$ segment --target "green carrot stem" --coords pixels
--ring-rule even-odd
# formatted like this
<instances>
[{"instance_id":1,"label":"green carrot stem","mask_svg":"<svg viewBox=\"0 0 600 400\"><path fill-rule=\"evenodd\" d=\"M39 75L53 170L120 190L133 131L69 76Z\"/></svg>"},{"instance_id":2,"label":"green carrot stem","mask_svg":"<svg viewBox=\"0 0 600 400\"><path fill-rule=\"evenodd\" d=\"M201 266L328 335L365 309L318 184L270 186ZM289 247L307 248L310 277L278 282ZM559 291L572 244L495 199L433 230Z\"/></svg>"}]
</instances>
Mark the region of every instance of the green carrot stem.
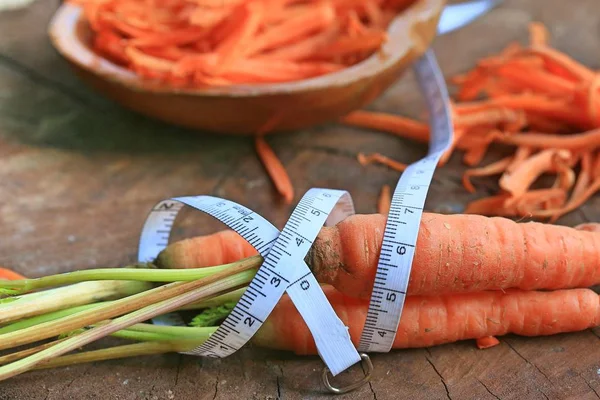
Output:
<instances>
[{"instance_id":1,"label":"green carrot stem","mask_svg":"<svg viewBox=\"0 0 600 400\"><path fill-rule=\"evenodd\" d=\"M237 289L215 297L209 299L183 306L180 310L192 310L199 309L210 308L222 305L226 303L233 302L237 303L246 290L246 286L241 288Z\"/></svg>"},{"instance_id":2,"label":"green carrot stem","mask_svg":"<svg viewBox=\"0 0 600 400\"><path fill-rule=\"evenodd\" d=\"M30 348L17 352L8 354L4 356L0 357L0 365L4 365L17 360L21 359L45 349L50 347L56 344L61 341L63 341L67 338L61 339L34 347Z\"/></svg>"},{"instance_id":3,"label":"green carrot stem","mask_svg":"<svg viewBox=\"0 0 600 400\"><path fill-rule=\"evenodd\" d=\"M240 284L247 284L255 274L255 270L247 270L255 266L251 260L246 259L233 264L225 271L200 280L189 282L178 282L167 284L127 298L114 301L90 310L86 310L52 321L44 323L21 330L0 335L0 350L30 343L51 337L96 323L107 319L126 314L149 304L153 304L181 294L214 281L228 276L235 271L244 271L243 280ZM223 289L230 289L234 287L230 286Z\"/></svg>"},{"instance_id":4,"label":"green carrot stem","mask_svg":"<svg viewBox=\"0 0 600 400\"><path fill-rule=\"evenodd\" d=\"M144 323L138 323L129 327L128 330L132 331L150 333L172 336L178 339L184 339L197 340L208 339L209 336L216 331L217 327L197 327L175 326L169 326L155 325Z\"/></svg>"},{"instance_id":5,"label":"green carrot stem","mask_svg":"<svg viewBox=\"0 0 600 400\"><path fill-rule=\"evenodd\" d=\"M104 302L84 305L73 307L67 309L56 311L33 317L17 321L13 323L0 328L0 335L31 327L42 323L56 320L76 313L94 308L104 304L114 304L108 301ZM216 307L229 302L235 302L237 303L247 288L245 287L205 300L186 305L180 308L180 310L190 310Z\"/></svg>"},{"instance_id":6,"label":"green carrot stem","mask_svg":"<svg viewBox=\"0 0 600 400\"><path fill-rule=\"evenodd\" d=\"M69 338L64 341L30 356L7 365L0 367L0 381L4 380L29 370L41 363L69 352L89 343L135 324L172 311L182 306L217 294L248 283L254 275L254 271L247 271L254 266L243 261L225 271L197 281L171 284L151 290L150 292L158 290L158 295L154 293L142 295L149 297L153 295L158 303L147 306L125 315L120 309L116 315L124 315L103 325ZM66 318L75 317L79 314L92 312L99 313L98 309L92 309ZM127 308L124 304L122 308Z\"/></svg>"},{"instance_id":7,"label":"green carrot stem","mask_svg":"<svg viewBox=\"0 0 600 400\"><path fill-rule=\"evenodd\" d=\"M112 280L124 280L154 282L176 282L197 280L225 270L237 263L216 266L190 269L150 269L128 268L113 268L82 270L30 279L16 280L0 280L0 288L15 289L21 290L25 292L31 290L64 285L87 281ZM262 256L254 256L250 258L254 264L254 268L258 268L262 262Z\"/></svg>"},{"instance_id":8,"label":"green carrot stem","mask_svg":"<svg viewBox=\"0 0 600 400\"><path fill-rule=\"evenodd\" d=\"M77 284L49 290L29 295L20 296L17 300L0 305L0 324L16 320L76 306L107 300L117 299L148 290L152 287L150 283L133 281L109 281L95 282L82 282Z\"/></svg>"},{"instance_id":9,"label":"green carrot stem","mask_svg":"<svg viewBox=\"0 0 600 400\"><path fill-rule=\"evenodd\" d=\"M21 330L33 326L52 321L83 311L91 309L111 302L103 302L90 304L73 307L67 309L51 312L33 317L20 320L0 328L0 335Z\"/></svg>"},{"instance_id":10,"label":"green carrot stem","mask_svg":"<svg viewBox=\"0 0 600 400\"><path fill-rule=\"evenodd\" d=\"M113 333L110 336L123 339L140 342L170 341L175 341L179 339L171 335L160 334L156 333L140 332L132 331L128 329L124 329Z\"/></svg>"},{"instance_id":11,"label":"green carrot stem","mask_svg":"<svg viewBox=\"0 0 600 400\"><path fill-rule=\"evenodd\" d=\"M43 369L61 367L85 363L148 355L187 351L201 345L204 341L195 341L191 342L181 341L173 342L153 342L132 344L97 350L78 353L55 358L39 364L33 369Z\"/></svg>"}]
</instances>

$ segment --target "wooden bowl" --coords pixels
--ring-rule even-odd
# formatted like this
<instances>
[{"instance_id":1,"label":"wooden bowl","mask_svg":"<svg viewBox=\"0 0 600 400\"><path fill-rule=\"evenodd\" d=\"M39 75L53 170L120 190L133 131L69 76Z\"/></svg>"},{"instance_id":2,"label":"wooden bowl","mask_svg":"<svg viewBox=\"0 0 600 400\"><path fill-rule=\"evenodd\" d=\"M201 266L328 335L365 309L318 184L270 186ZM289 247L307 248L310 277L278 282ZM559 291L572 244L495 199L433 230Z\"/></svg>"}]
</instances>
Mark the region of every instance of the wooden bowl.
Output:
<instances>
[{"instance_id":1,"label":"wooden bowl","mask_svg":"<svg viewBox=\"0 0 600 400\"><path fill-rule=\"evenodd\" d=\"M89 45L92 33L83 17L81 8L71 4L62 4L53 17L49 27L49 35L54 46L68 61L82 80L104 95L125 107L151 117L176 125L207 131L230 134L253 134L266 125L272 125L272 132L295 130L331 121L353 110L359 109L372 101L397 80L410 64L425 52L435 37L439 18L446 0L416 0L414 4L398 16L389 27L389 39L380 52L361 62L341 71L305 80L287 83L247 85L194 89L185 89L154 85L141 79L135 74L93 53Z\"/></svg>"}]
</instances>

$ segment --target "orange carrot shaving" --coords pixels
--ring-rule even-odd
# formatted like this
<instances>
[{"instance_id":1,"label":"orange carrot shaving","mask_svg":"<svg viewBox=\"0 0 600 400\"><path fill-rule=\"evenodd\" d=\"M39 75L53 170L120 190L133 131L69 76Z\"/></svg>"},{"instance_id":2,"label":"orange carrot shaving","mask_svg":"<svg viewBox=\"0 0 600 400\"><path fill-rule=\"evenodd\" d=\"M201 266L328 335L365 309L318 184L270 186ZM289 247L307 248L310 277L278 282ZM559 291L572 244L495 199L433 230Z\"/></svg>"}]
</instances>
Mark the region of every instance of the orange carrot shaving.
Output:
<instances>
[{"instance_id":1,"label":"orange carrot shaving","mask_svg":"<svg viewBox=\"0 0 600 400\"><path fill-rule=\"evenodd\" d=\"M488 336L476 339L476 344L479 349L485 349L493 347L500 344L500 342L496 337L492 336Z\"/></svg>"},{"instance_id":2,"label":"orange carrot shaving","mask_svg":"<svg viewBox=\"0 0 600 400\"><path fill-rule=\"evenodd\" d=\"M600 128L582 133L569 135L544 134L538 133L510 134L506 135L500 134L495 134L495 140L499 142L521 146L525 146L534 148L551 149L567 149L571 150L584 149L594 150L600 147Z\"/></svg>"},{"instance_id":3,"label":"orange carrot shaving","mask_svg":"<svg viewBox=\"0 0 600 400\"><path fill-rule=\"evenodd\" d=\"M17 280L26 279L25 277L20 274L9 269L0 267L0 279L5 280Z\"/></svg>"},{"instance_id":4,"label":"orange carrot shaving","mask_svg":"<svg viewBox=\"0 0 600 400\"><path fill-rule=\"evenodd\" d=\"M506 173L501 176L499 183L501 188L512 195L515 199L525 194L533 182L541 175L551 169L557 158L565 160L570 156L570 152L566 151L548 150L544 150L521 163L512 173Z\"/></svg>"},{"instance_id":5,"label":"orange carrot shaving","mask_svg":"<svg viewBox=\"0 0 600 400\"><path fill-rule=\"evenodd\" d=\"M282 164L273 151L266 142L262 136L257 136L255 139L255 145L257 153L275 186L277 190L283 198L284 202L289 205L292 201L294 196L294 191L289 177Z\"/></svg>"},{"instance_id":6,"label":"orange carrot shaving","mask_svg":"<svg viewBox=\"0 0 600 400\"><path fill-rule=\"evenodd\" d=\"M374 153L367 155L360 153L356 156L359 163L364 166L373 163L378 163L386 166L396 171L401 172L405 170L408 166L408 165L391 159L379 153Z\"/></svg>"},{"instance_id":7,"label":"orange carrot shaving","mask_svg":"<svg viewBox=\"0 0 600 400\"><path fill-rule=\"evenodd\" d=\"M384 185L381 190L377 205L377 212L381 214L388 214L390 209L391 203L391 190L389 185Z\"/></svg>"},{"instance_id":8,"label":"orange carrot shaving","mask_svg":"<svg viewBox=\"0 0 600 400\"><path fill-rule=\"evenodd\" d=\"M547 28L542 24L538 22L533 22L529 24L530 46L545 46L548 44L549 34Z\"/></svg>"},{"instance_id":9,"label":"orange carrot shaving","mask_svg":"<svg viewBox=\"0 0 600 400\"><path fill-rule=\"evenodd\" d=\"M426 124L406 118L401 116L360 110L352 112L341 118L341 122L348 125L377 130L403 137L423 142L429 141L429 128Z\"/></svg>"},{"instance_id":10,"label":"orange carrot shaving","mask_svg":"<svg viewBox=\"0 0 600 400\"><path fill-rule=\"evenodd\" d=\"M507 157L481 168L471 169L467 170L463 175L463 180L462 178L463 185L467 191L473 193L476 191L470 179L472 177L481 177L494 175L503 173L509 166L513 161L513 157Z\"/></svg>"},{"instance_id":11,"label":"orange carrot shaving","mask_svg":"<svg viewBox=\"0 0 600 400\"><path fill-rule=\"evenodd\" d=\"M82 7L84 16L91 28L93 48L99 55L130 69L144 79L160 80L160 84L193 87L271 82L296 81L330 73L338 69L324 68L309 74L276 74L270 79L268 70L261 74L232 72L244 69L241 65L254 65L255 58L266 58L274 62L289 61L327 61L345 67L358 62L378 51L387 38L386 30L393 18L414 0L399 2L383 2L378 0L356 1L331 1L309 0L301 2L290 0L255 0L251 1L231 0L157 0L144 2L137 0L68 0L73 4ZM202 62L188 63L187 74L160 60L177 61L186 55L194 58L203 54L212 56ZM135 50L125 53L126 48Z\"/></svg>"}]
</instances>

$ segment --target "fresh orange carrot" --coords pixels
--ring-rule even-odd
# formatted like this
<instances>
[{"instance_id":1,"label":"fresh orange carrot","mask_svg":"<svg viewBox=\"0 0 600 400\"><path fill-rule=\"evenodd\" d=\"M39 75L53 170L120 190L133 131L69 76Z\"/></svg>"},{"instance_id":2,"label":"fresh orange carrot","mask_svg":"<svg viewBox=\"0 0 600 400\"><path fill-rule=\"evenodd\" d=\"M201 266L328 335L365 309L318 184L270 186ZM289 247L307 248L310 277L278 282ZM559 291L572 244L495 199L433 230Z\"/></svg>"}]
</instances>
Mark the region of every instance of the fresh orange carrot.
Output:
<instances>
[{"instance_id":1,"label":"fresh orange carrot","mask_svg":"<svg viewBox=\"0 0 600 400\"><path fill-rule=\"evenodd\" d=\"M341 122L348 125L377 130L414 140L425 142L429 141L429 128L426 124L406 118L401 116L360 110L352 112L341 118Z\"/></svg>"},{"instance_id":2,"label":"fresh orange carrot","mask_svg":"<svg viewBox=\"0 0 600 400\"><path fill-rule=\"evenodd\" d=\"M428 347L465 340L512 334L524 336L543 336L585 330L600 325L600 303L598 295L590 289L571 289L547 292L510 290L506 292L496 291L461 294L425 296L410 296L406 299L398 329L392 347L396 349ZM314 338L287 294L280 301L253 339L256 346L292 351L299 355L317 354ZM369 307L367 302L349 298L329 287L324 287L325 292L336 313L348 328L352 340L357 346Z\"/></svg>"},{"instance_id":3,"label":"fresh orange carrot","mask_svg":"<svg viewBox=\"0 0 600 400\"><path fill-rule=\"evenodd\" d=\"M469 202L466 207L464 213L467 214L475 214L489 216L493 216L512 217L517 216L516 205L508 206L506 201L510 199L510 195L503 193L496 195L482 198Z\"/></svg>"},{"instance_id":4,"label":"fresh orange carrot","mask_svg":"<svg viewBox=\"0 0 600 400\"><path fill-rule=\"evenodd\" d=\"M391 203L391 189L389 185L383 185L380 194L377 205L377 212L380 214L388 214L390 209Z\"/></svg>"},{"instance_id":5,"label":"fresh orange carrot","mask_svg":"<svg viewBox=\"0 0 600 400\"><path fill-rule=\"evenodd\" d=\"M26 279L25 277L20 274L9 269L0 267L0 279L9 280L17 280Z\"/></svg>"},{"instance_id":6,"label":"fresh orange carrot","mask_svg":"<svg viewBox=\"0 0 600 400\"><path fill-rule=\"evenodd\" d=\"M286 204L290 204L292 202L294 195L294 191L289 177L283 166L273 151L261 135L255 138L255 144L257 153L274 184Z\"/></svg>"},{"instance_id":7,"label":"fresh orange carrot","mask_svg":"<svg viewBox=\"0 0 600 400\"><path fill-rule=\"evenodd\" d=\"M256 250L244 239L238 234L232 230L227 229L209 235L200 236L175 242L170 245L168 250L160 253L156 261L158 265L165 266L176 265L182 268L191 267L198 268L218 265L230 263L258 254Z\"/></svg>"},{"instance_id":8,"label":"fresh orange carrot","mask_svg":"<svg viewBox=\"0 0 600 400\"><path fill-rule=\"evenodd\" d=\"M356 156L359 163L364 166L372 163L376 163L384 165L396 171L401 172L405 170L408 166L408 165L391 159L379 153L374 153L367 155L360 153Z\"/></svg>"},{"instance_id":9,"label":"fresh orange carrot","mask_svg":"<svg viewBox=\"0 0 600 400\"><path fill-rule=\"evenodd\" d=\"M476 344L479 349L485 349L493 347L500 344L499 340L496 337L492 336L484 336L486 337L478 338L476 340Z\"/></svg>"},{"instance_id":10,"label":"fresh orange carrot","mask_svg":"<svg viewBox=\"0 0 600 400\"><path fill-rule=\"evenodd\" d=\"M600 283L600 235L567 227L534 222L518 223L506 218L490 218L477 215L448 215L423 213L408 289L408 295L428 295L514 288L525 290L588 287ZM349 296L366 298L370 295L373 285L387 217L381 214L365 215L358 214L347 218L335 226L322 228L307 256L306 260L319 282L332 285ZM157 265L162 268L197 267L192 262L194 257L181 256L175 253L190 251L202 255L201 250L192 250L195 241L188 241L185 246L168 246L158 258L163 261ZM171 264L178 259L186 259L186 265ZM223 247L233 245L230 241L221 241ZM220 250L225 255L230 251ZM500 205L506 200L501 198Z\"/></svg>"}]
</instances>

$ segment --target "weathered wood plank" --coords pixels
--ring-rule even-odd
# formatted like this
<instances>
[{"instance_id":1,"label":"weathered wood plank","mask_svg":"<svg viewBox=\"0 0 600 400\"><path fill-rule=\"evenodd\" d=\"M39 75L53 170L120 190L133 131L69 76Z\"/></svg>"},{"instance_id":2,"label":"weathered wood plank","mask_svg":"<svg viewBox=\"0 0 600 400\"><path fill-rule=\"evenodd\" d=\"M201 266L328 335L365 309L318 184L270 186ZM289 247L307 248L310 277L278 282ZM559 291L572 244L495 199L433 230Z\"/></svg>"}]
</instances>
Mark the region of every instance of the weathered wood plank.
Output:
<instances>
[{"instance_id":1,"label":"weathered wood plank","mask_svg":"<svg viewBox=\"0 0 600 400\"><path fill-rule=\"evenodd\" d=\"M133 114L100 97L79 82L49 44L45 28L58 2L39 0L29 9L0 14L0 245L0 262L30 276L87 268L124 265L135 260L139 230L149 208L165 196L210 193L244 203L282 227L292 208L275 201L274 191L254 153L249 139L216 137L167 126ZM592 399L600 397L600 353L596 330L544 338L505 337L497 347L480 352L471 342L373 355L375 373L371 384L339 399ZM287 353L248 348L225 360L212 360L174 354L115 361L24 374L0 385L0 399L219 399L237 398L260 399L330 398L320 381L322 362L316 357L297 357ZM358 213L372 213L382 183L395 184L397 173L378 166L363 168L355 162L356 153L378 151L410 163L426 152L426 147L381 134L331 124L269 139L293 177L297 198L313 186L343 188L352 193ZM434 47L446 76L466 70L478 58L499 50L512 40L526 40L528 20L539 19L549 24L555 45L591 66L598 67L598 7L594 0L579 1L577 7L557 0L544 2L512 0L467 28L436 40ZM481 181L476 194L467 194L459 183L463 168L459 153L435 176L426 209L458 211L465 202L496 188L491 181ZM422 112L422 100L410 73L370 107L415 116ZM185 210L177 226L174 239L213 231L221 225L200 214ZM571 225L600 218L600 199L595 198L579 211L562 218L560 223ZM355 367L335 380L347 383L362 373ZM101 340L90 348L119 343L115 340Z\"/></svg>"}]
</instances>

